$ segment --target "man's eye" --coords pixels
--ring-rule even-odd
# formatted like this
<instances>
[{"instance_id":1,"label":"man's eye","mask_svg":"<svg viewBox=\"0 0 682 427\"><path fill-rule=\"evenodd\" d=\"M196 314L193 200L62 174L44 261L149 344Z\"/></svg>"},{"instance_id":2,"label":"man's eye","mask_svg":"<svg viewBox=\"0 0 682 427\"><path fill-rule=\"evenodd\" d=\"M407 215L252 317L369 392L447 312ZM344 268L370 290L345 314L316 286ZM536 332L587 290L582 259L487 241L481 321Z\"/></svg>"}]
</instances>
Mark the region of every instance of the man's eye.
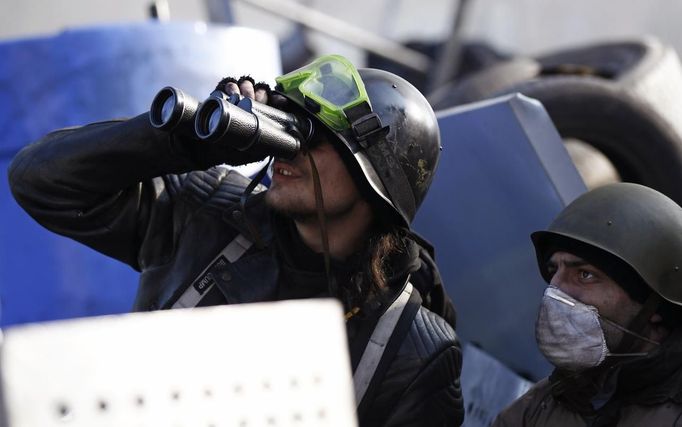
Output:
<instances>
[{"instance_id":1,"label":"man's eye","mask_svg":"<svg viewBox=\"0 0 682 427\"><path fill-rule=\"evenodd\" d=\"M546 266L547 273L551 276L553 276L557 271L557 266L553 263L547 263Z\"/></svg>"},{"instance_id":2,"label":"man's eye","mask_svg":"<svg viewBox=\"0 0 682 427\"><path fill-rule=\"evenodd\" d=\"M594 278L594 274L588 271L584 270L580 270L579 274L581 279L586 280L592 279Z\"/></svg>"}]
</instances>

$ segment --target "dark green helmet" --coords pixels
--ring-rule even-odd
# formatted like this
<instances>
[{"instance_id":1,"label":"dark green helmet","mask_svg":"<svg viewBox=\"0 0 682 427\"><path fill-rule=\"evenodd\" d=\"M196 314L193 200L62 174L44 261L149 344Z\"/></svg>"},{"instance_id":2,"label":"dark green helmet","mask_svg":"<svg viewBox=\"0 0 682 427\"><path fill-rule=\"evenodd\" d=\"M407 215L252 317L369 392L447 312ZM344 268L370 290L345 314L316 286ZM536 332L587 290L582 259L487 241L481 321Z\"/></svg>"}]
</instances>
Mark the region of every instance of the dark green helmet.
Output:
<instances>
[{"instance_id":1,"label":"dark green helmet","mask_svg":"<svg viewBox=\"0 0 682 427\"><path fill-rule=\"evenodd\" d=\"M549 281L546 263L557 241L568 239L594 247L616 257L632 268L647 285L666 300L682 306L682 208L668 197L650 188L641 185L628 183L617 183L594 189L580 196L560 212L546 231L539 231L531 234L535 247L540 270L544 278Z\"/></svg>"}]
</instances>

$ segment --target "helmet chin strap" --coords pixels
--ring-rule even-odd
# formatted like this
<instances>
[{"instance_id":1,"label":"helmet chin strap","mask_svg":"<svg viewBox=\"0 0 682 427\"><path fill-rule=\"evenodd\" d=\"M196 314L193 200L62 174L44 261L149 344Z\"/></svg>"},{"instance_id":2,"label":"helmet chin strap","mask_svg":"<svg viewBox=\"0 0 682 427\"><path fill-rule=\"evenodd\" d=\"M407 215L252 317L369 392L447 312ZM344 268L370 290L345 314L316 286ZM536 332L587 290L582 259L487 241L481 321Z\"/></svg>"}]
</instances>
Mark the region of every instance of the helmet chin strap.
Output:
<instances>
[{"instance_id":1,"label":"helmet chin strap","mask_svg":"<svg viewBox=\"0 0 682 427\"><path fill-rule=\"evenodd\" d=\"M311 141L315 132L315 127L313 121L307 116L306 125L304 128L308 133L304 136L299 129L294 129L303 142L302 147L301 154L307 157L311 168L318 221L322 243L325 273L328 289L330 296L335 297L337 293L335 282L332 280L331 269L331 260L326 216L324 206L324 201L320 182L319 173L314 160L310 146Z\"/></svg>"},{"instance_id":2,"label":"helmet chin strap","mask_svg":"<svg viewBox=\"0 0 682 427\"><path fill-rule=\"evenodd\" d=\"M268 160L267 164L262 168L252 180L241 195L239 204L245 224L251 235L257 248L262 249L265 247L264 241L257 229L250 220L246 211L246 204L254 189L263 179L273 159L272 155Z\"/></svg>"},{"instance_id":3,"label":"helmet chin strap","mask_svg":"<svg viewBox=\"0 0 682 427\"><path fill-rule=\"evenodd\" d=\"M311 168L315 196L316 208L322 243L326 277L330 296L335 297L337 292L336 285L332 279L330 255L327 224L322 191L318 171L311 151L306 151L305 154L309 160Z\"/></svg>"}]
</instances>

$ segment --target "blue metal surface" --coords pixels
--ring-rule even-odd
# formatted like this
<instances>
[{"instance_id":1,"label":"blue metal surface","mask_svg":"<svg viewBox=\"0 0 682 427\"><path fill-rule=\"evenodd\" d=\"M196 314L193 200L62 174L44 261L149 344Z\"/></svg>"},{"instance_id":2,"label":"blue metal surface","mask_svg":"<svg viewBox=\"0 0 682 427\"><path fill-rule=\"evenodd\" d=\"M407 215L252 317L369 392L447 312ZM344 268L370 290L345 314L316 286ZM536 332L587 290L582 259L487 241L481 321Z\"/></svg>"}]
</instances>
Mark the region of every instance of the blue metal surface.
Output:
<instances>
[{"instance_id":1,"label":"blue metal surface","mask_svg":"<svg viewBox=\"0 0 682 427\"><path fill-rule=\"evenodd\" d=\"M544 228L563 207L586 189L548 115L540 103L520 95L512 95L448 110L439 113L443 150L436 177L414 223L415 229L433 243L436 249L436 258L447 289L458 310L458 332L463 339L473 342L518 373L537 381L549 372L550 366L537 349L534 338L534 322L545 284L539 274L529 233Z\"/></svg>"},{"instance_id":2,"label":"blue metal surface","mask_svg":"<svg viewBox=\"0 0 682 427\"><path fill-rule=\"evenodd\" d=\"M21 147L54 129L117 117L132 116L146 111L155 93L163 86L174 85L199 98L208 95L219 79L227 75L239 76L250 73L258 80L271 81L280 73L279 46L275 37L262 31L237 27L209 26L203 23L148 23L68 30L53 37L26 39L0 43L0 167L4 177L11 158ZM1 325L129 311L138 275L130 268L43 229L29 218L15 203L3 177L0 187L0 298L2 304Z\"/></svg>"},{"instance_id":3,"label":"blue metal surface","mask_svg":"<svg viewBox=\"0 0 682 427\"><path fill-rule=\"evenodd\" d=\"M465 405L465 417L462 427L486 427L490 426L495 417L506 407L532 387L533 383L524 379L482 350L469 343L464 343L462 347L462 354L463 358L461 376L462 395Z\"/></svg>"}]
</instances>

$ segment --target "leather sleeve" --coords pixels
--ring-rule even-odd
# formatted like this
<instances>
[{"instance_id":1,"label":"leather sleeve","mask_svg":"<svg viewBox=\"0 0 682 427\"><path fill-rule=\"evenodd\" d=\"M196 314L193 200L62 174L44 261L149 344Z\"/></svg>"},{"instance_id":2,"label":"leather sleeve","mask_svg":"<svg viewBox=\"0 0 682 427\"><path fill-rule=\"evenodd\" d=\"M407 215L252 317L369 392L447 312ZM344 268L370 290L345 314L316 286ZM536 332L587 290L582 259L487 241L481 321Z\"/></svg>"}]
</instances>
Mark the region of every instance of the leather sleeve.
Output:
<instances>
[{"instance_id":1,"label":"leather sleeve","mask_svg":"<svg viewBox=\"0 0 682 427\"><path fill-rule=\"evenodd\" d=\"M50 230L72 238L140 270L139 250L143 240L147 236L150 218L161 208L157 205L170 203L173 195L182 184L185 172L205 169L213 164L220 163L232 154L235 165L253 160L242 154L235 154L223 148L222 153L216 153L216 147L203 148L197 143L179 140L164 132L156 130L149 124L147 113L131 119L104 122L52 132L40 140L23 148L13 160L8 170L11 191L19 204L38 222Z\"/></svg>"},{"instance_id":2,"label":"leather sleeve","mask_svg":"<svg viewBox=\"0 0 682 427\"><path fill-rule=\"evenodd\" d=\"M444 349L428 363L412 383L407 391L394 407L394 410L384 426L459 426L463 422L464 414L463 403L459 379L461 367L461 351L457 345L453 345Z\"/></svg>"},{"instance_id":3,"label":"leather sleeve","mask_svg":"<svg viewBox=\"0 0 682 427\"><path fill-rule=\"evenodd\" d=\"M460 381L462 358L460 345L455 333L445 320L422 307L418 312L398 355L391 366L378 393L371 409L361 421L360 425L406 426L458 426L463 422L464 412Z\"/></svg>"}]
</instances>

